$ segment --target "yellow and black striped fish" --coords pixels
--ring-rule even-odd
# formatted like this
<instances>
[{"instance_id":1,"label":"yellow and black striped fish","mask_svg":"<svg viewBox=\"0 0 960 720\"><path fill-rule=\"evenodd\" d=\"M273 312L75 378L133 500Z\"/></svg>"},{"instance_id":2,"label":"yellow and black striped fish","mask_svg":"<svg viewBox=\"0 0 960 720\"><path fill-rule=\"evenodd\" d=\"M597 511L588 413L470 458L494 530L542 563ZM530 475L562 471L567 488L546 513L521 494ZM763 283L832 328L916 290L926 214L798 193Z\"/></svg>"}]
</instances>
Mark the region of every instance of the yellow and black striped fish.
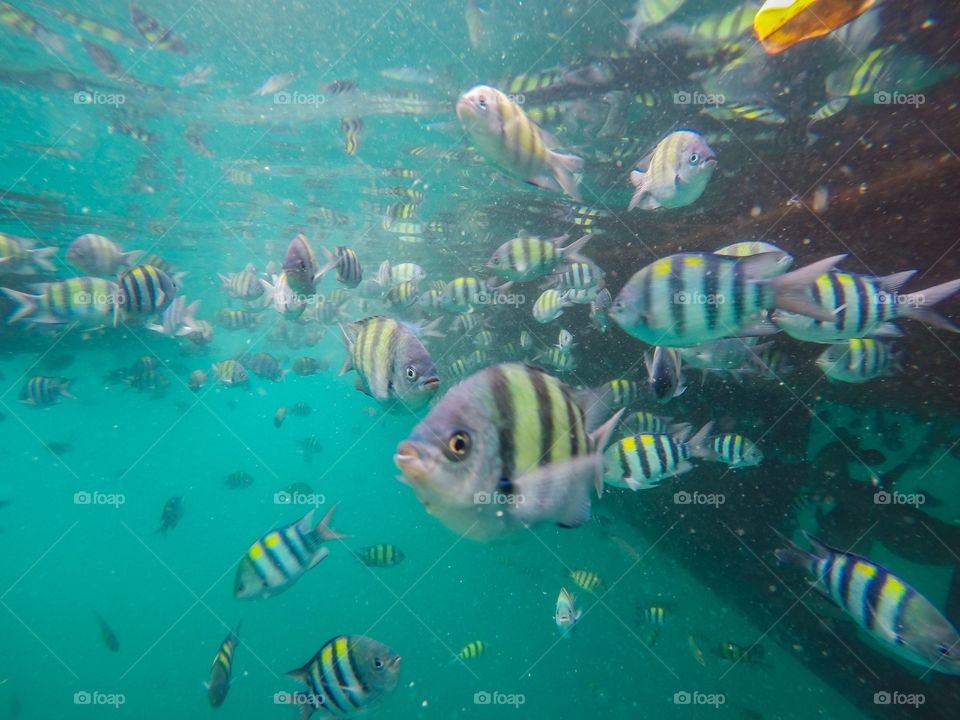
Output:
<instances>
[{"instance_id":1,"label":"yellow and black striped fish","mask_svg":"<svg viewBox=\"0 0 960 720\"><path fill-rule=\"evenodd\" d=\"M579 587L592 593L604 592L606 586L601 578L596 574L590 571L582 569L578 569L570 572L569 576L574 583Z\"/></svg>"},{"instance_id":2,"label":"yellow and black striped fish","mask_svg":"<svg viewBox=\"0 0 960 720\"><path fill-rule=\"evenodd\" d=\"M245 310L226 308L221 308L217 313L216 317L219 324L228 329L234 330L255 328L258 325L261 319L258 314Z\"/></svg>"},{"instance_id":3,"label":"yellow and black striped fish","mask_svg":"<svg viewBox=\"0 0 960 720\"><path fill-rule=\"evenodd\" d=\"M340 635L331 639L303 666L287 673L307 686L308 693L295 693L288 703L302 706L301 717L309 717L315 709L323 712L325 717L351 718L361 713L395 688L398 683L401 657L384 644L363 636Z\"/></svg>"},{"instance_id":4,"label":"yellow and black striped fish","mask_svg":"<svg viewBox=\"0 0 960 720\"><path fill-rule=\"evenodd\" d=\"M173 300L177 292L176 285L167 273L151 265L142 264L134 267L122 274L119 279L119 302L114 304L114 327L118 325L122 314L127 317L140 317L163 312Z\"/></svg>"},{"instance_id":5,"label":"yellow and black striped fish","mask_svg":"<svg viewBox=\"0 0 960 720\"><path fill-rule=\"evenodd\" d=\"M361 134L365 125L361 118L343 118L341 121L341 131L344 136L344 148L347 155L352 156L359 150L361 143Z\"/></svg>"},{"instance_id":6,"label":"yellow and black striped fish","mask_svg":"<svg viewBox=\"0 0 960 720\"><path fill-rule=\"evenodd\" d=\"M391 544L379 544L363 548L355 555L365 564L372 567L392 567L402 562L405 557L404 553L398 548Z\"/></svg>"},{"instance_id":7,"label":"yellow and black striped fish","mask_svg":"<svg viewBox=\"0 0 960 720\"><path fill-rule=\"evenodd\" d=\"M172 29L166 28L155 19L151 17L131 1L130 8L131 22L153 49L154 48L183 54L189 52L183 39L173 33Z\"/></svg>"},{"instance_id":8,"label":"yellow and black striped fish","mask_svg":"<svg viewBox=\"0 0 960 720\"><path fill-rule=\"evenodd\" d=\"M605 482L618 487L626 487L634 491L656 487L665 479L677 476L692 469L691 457L713 457L713 452L707 445L707 438L712 427L710 421L691 438L687 439L690 430L688 425L675 434L643 434L628 436L620 440L608 450Z\"/></svg>"},{"instance_id":9,"label":"yellow and black striped fish","mask_svg":"<svg viewBox=\"0 0 960 720\"><path fill-rule=\"evenodd\" d=\"M238 623L236 629L230 632L222 643L216 655L210 671L209 680L205 683L208 693L208 699L211 706L215 708L221 706L229 692L234 654L239 643L239 634L242 623Z\"/></svg>"},{"instance_id":10,"label":"yellow and black striped fish","mask_svg":"<svg viewBox=\"0 0 960 720\"><path fill-rule=\"evenodd\" d=\"M333 252L329 251L326 247L320 246L327 260L326 264L318 271L317 276L321 278L332 269L336 269L336 275L337 281L349 288L356 288L362 280L363 273L361 264L354 250L346 246L337 246Z\"/></svg>"},{"instance_id":11,"label":"yellow and black striped fish","mask_svg":"<svg viewBox=\"0 0 960 720\"><path fill-rule=\"evenodd\" d=\"M347 537L330 529L329 525L335 506L324 517L317 526L312 525L315 509L311 509L304 517L295 522L268 533L253 543L247 551L238 566L235 578L234 596L238 598L268 597L286 589L300 578L307 571L323 560L330 553L322 544L327 541Z\"/></svg>"},{"instance_id":12,"label":"yellow and black striped fish","mask_svg":"<svg viewBox=\"0 0 960 720\"><path fill-rule=\"evenodd\" d=\"M486 650L485 642L477 640L469 643L458 652L454 659L464 661L469 660L473 660L482 656Z\"/></svg>"},{"instance_id":13,"label":"yellow and black striped fish","mask_svg":"<svg viewBox=\"0 0 960 720\"><path fill-rule=\"evenodd\" d=\"M948 619L922 595L904 581L881 566L864 557L830 547L811 535L804 533L813 548L812 552L804 550L784 537L787 547L774 551L778 560L801 568L806 572L814 586L852 617L855 622L879 641L889 646L900 655L931 670L954 675L960 674L960 635Z\"/></svg>"},{"instance_id":14,"label":"yellow and black striped fish","mask_svg":"<svg viewBox=\"0 0 960 720\"><path fill-rule=\"evenodd\" d=\"M34 295L5 288L0 288L17 306L7 319L8 324L23 320L34 323L51 324L78 323L85 327L96 327L105 325L116 311L120 294L117 283L96 277L76 277L57 282L37 284L34 288L40 292Z\"/></svg>"},{"instance_id":15,"label":"yellow and black striped fish","mask_svg":"<svg viewBox=\"0 0 960 720\"><path fill-rule=\"evenodd\" d=\"M643 608L640 614L643 622L648 625L663 626L666 621L667 613L666 609L660 606L652 606Z\"/></svg>"},{"instance_id":16,"label":"yellow and black striped fish","mask_svg":"<svg viewBox=\"0 0 960 720\"><path fill-rule=\"evenodd\" d=\"M895 374L901 370L899 352L893 349L889 343L871 338L854 338L845 342L831 345L818 357L816 363L828 378L842 382L861 383L877 378Z\"/></svg>"},{"instance_id":17,"label":"yellow and black striped fish","mask_svg":"<svg viewBox=\"0 0 960 720\"><path fill-rule=\"evenodd\" d=\"M60 397L75 399L69 391L70 380L54 377L36 376L29 379L21 390L19 397L20 402L36 406L48 406L56 403Z\"/></svg>"},{"instance_id":18,"label":"yellow and black striped fish","mask_svg":"<svg viewBox=\"0 0 960 720\"><path fill-rule=\"evenodd\" d=\"M589 240L589 236L585 236L565 246L559 244L565 240L566 236L549 239L532 236L519 236L504 243L495 251L485 266L496 272L497 276L508 280L525 281L538 278L551 272L568 257L577 254Z\"/></svg>"}]
</instances>

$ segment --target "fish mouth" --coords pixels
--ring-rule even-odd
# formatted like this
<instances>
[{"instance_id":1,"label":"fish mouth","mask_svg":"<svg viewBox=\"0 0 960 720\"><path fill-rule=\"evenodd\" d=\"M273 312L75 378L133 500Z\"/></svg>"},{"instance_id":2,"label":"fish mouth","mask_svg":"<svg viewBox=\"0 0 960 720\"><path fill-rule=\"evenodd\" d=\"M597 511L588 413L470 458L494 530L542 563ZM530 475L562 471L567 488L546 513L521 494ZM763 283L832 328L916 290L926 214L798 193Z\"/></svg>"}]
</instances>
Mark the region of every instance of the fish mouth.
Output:
<instances>
[{"instance_id":1,"label":"fish mouth","mask_svg":"<svg viewBox=\"0 0 960 720\"><path fill-rule=\"evenodd\" d=\"M394 457L394 462L396 466L403 474L407 480L415 483L427 480L429 476L428 468L430 464L428 458L424 456L416 445L408 441L404 441L398 447Z\"/></svg>"},{"instance_id":2,"label":"fish mouth","mask_svg":"<svg viewBox=\"0 0 960 720\"><path fill-rule=\"evenodd\" d=\"M393 669L399 669L401 663L402 657L398 655L393 658L389 661L389 666Z\"/></svg>"},{"instance_id":3,"label":"fish mouth","mask_svg":"<svg viewBox=\"0 0 960 720\"><path fill-rule=\"evenodd\" d=\"M423 380L422 385L425 390L436 390L440 384L440 380L438 376L432 376Z\"/></svg>"}]
</instances>

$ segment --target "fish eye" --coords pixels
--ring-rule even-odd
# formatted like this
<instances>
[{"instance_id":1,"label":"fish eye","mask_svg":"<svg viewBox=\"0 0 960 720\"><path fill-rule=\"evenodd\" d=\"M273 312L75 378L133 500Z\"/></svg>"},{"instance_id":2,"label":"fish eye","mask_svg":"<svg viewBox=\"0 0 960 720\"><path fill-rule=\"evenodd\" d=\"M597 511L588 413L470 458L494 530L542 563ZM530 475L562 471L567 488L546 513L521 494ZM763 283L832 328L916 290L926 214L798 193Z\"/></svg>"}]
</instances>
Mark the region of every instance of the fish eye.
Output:
<instances>
[{"instance_id":1,"label":"fish eye","mask_svg":"<svg viewBox=\"0 0 960 720\"><path fill-rule=\"evenodd\" d=\"M447 445L447 456L454 460L462 460L468 455L471 447L470 437L465 431L457 431L448 438Z\"/></svg>"},{"instance_id":2,"label":"fish eye","mask_svg":"<svg viewBox=\"0 0 960 720\"><path fill-rule=\"evenodd\" d=\"M691 165L695 165L699 163L700 159L700 155L696 153L692 153L689 161Z\"/></svg>"},{"instance_id":3,"label":"fish eye","mask_svg":"<svg viewBox=\"0 0 960 720\"><path fill-rule=\"evenodd\" d=\"M374 657L373 662L373 664L376 670L382 670L384 666L384 664L382 660L378 657Z\"/></svg>"},{"instance_id":4,"label":"fish eye","mask_svg":"<svg viewBox=\"0 0 960 720\"><path fill-rule=\"evenodd\" d=\"M411 382L415 381L419 375L414 366L410 365L406 367L405 372L407 379Z\"/></svg>"},{"instance_id":5,"label":"fish eye","mask_svg":"<svg viewBox=\"0 0 960 720\"><path fill-rule=\"evenodd\" d=\"M487 104L485 96L481 95L478 98L478 107L485 110L487 108Z\"/></svg>"},{"instance_id":6,"label":"fish eye","mask_svg":"<svg viewBox=\"0 0 960 720\"><path fill-rule=\"evenodd\" d=\"M941 643L936 647L938 654L942 657L951 657L952 653L951 648Z\"/></svg>"}]
</instances>

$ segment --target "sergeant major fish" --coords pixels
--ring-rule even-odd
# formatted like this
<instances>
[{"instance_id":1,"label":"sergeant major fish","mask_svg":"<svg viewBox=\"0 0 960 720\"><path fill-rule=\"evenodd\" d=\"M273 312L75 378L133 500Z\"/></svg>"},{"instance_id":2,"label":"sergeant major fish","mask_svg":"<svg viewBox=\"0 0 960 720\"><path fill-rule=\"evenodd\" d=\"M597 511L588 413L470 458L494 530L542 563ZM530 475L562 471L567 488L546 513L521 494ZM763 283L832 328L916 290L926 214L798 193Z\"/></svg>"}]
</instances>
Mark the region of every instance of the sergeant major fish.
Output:
<instances>
[{"instance_id":1,"label":"sergeant major fish","mask_svg":"<svg viewBox=\"0 0 960 720\"><path fill-rule=\"evenodd\" d=\"M542 370L522 364L508 363L489 366L464 380L448 392L398 448L394 458L403 478L427 510L452 530L482 542L501 537L519 529L542 523L554 523L567 527L578 527L589 518L591 484L602 487L602 453L619 414L600 424L605 411L588 390L579 393Z\"/></svg>"},{"instance_id":2,"label":"sergeant major fish","mask_svg":"<svg viewBox=\"0 0 960 720\"><path fill-rule=\"evenodd\" d=\"M653 210L661 208L678 208L692 204L702 195L716 167L715 153L698 133L684 130L671 133L659 142L648 158L641 160L638 168L631 171L629 179L635 190L627 209L632 210L639 205L643 210Z\"/></svg>"},{"instance_id":3,"label":"sergeant major fish","mask_svg":"<svg viewBox=\"0 0 960 720\"><path fill-rule=\"evenodd\" d=\"M561 588L557 600L555 612L555 620L560 633L563 638L569 637L573 629L579 620L582 614L581 610L575 608L575 598L565 588Z\"/></svg>"}]
</instances>

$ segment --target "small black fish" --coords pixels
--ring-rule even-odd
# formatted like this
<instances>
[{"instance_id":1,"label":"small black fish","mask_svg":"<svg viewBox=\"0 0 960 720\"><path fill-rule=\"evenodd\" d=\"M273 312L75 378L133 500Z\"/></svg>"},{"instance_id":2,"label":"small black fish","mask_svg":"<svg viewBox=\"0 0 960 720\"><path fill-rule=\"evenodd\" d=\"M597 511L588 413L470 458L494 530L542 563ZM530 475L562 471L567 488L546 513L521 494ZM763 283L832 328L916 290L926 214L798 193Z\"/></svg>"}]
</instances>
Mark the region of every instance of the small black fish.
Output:
<instances>
[{"instance_id":1,"label":"small black fish","mask_svg":"<svg viewBox=\"0 0 960 720\"><path fill-rule=\"evenodd\" d=\"M119 643L115 633L114 632L99 613L95 613L99 626L101 636L107 648L112 652L119 652Z\"/></svg>"},{"instance_id":2,"label":"small black fish","mask_svg":"<svg viewBox=\"0 0 960 720\"><path fill-rule=\"evenodd\" d=\"M161 533L165 538L170 530L174 529L182 518L184 511L184 502L182 496L174 496L167 500L164 506L161 517L161 523L156 532Z\"/></svg>"},{"instance_id":3,"label":"small black fish","mask_svg":"<svg viewBox=\"0 0 960 720\"><path fill-rule=\"evenodd\" d=\"M239 470L229 474L225 481L226 485L233 488L246 488L253 484L254 480L253 476L243 470Z\"/></svg>"},{"instance_id":4,"label":"small black fish","mask_svg":"<svg viewBox=\"0 0 960 720\"><path fill-rule=\"evenodd\" d=\"M72 448L69 444L61 442L56 441L52 441L46 444L48 449L55 455L60 456L68 452Z\"/></svg>"}]
</instances>

